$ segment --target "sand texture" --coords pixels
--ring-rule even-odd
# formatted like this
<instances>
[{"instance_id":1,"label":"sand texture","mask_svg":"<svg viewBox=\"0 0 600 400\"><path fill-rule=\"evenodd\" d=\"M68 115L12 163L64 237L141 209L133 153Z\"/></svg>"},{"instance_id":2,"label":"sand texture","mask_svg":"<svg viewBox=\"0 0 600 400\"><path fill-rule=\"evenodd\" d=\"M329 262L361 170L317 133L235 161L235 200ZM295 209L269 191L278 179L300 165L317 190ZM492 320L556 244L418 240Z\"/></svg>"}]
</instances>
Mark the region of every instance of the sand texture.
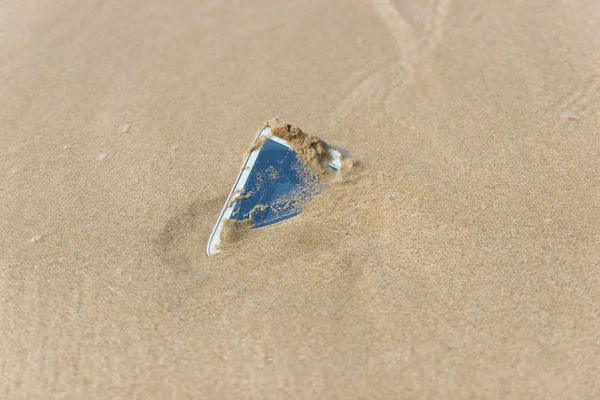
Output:
<instances>
[{"instance_id":1,"label":"sand texture","mask_svg":"<svg viewBox=\"0 0 600 400\"><path fill-rule=\"evenodd\" d=\"M599 399L600 390L600 3L595 0L488 1L484 0L339 0L321 1L145 0L103 1L40 0L0 2L0 399ZM216 257L205 256L206 242L238 171L240 160L261 124L275 115L351 155L361 166L330 186L297 217L245 235Z\"/></svg>"}]
</instances>

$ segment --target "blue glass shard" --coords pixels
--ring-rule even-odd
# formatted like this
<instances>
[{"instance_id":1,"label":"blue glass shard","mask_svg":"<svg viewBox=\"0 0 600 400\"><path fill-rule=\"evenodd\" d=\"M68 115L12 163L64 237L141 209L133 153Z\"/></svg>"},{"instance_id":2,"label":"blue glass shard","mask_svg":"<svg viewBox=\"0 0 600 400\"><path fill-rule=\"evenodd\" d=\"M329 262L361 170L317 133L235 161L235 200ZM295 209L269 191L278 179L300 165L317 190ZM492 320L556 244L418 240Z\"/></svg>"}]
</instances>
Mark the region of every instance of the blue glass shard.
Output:
<instances>
[{"instance_id":1,"label":"blue glass shard","mask_svg":"<svg viewBox=\"0 0 600 400\"><path fill-rule=\"evenodd\" d=\"M251 228L256 228L273 224L296 215L301 212L304 205L312 198L320 193L323 188L323 184L318 182L315 176L306 170L294 152L287 147L268 138L262 146L255 162L251 169L248 179L234 206L231 219L240 221L250 219ZM337 170L330 166L333 171Z\"/></svg>"}]
</instances>

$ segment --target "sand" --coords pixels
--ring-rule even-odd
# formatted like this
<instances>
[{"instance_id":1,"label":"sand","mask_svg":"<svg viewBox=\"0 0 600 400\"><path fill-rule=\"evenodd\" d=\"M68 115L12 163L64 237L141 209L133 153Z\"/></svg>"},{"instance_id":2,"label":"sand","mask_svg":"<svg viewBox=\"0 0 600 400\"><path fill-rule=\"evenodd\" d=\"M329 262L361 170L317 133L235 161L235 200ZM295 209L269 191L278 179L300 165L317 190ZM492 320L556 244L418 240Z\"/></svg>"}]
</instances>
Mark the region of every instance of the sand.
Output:
<instances>
[{"instance_id":1,"label":"sand","mask_svg":"<svg viewBox=\"0 0 600 400\"><path fill-rule=\"evenodd\" d=\"M0 397L8 399L167 399L373 399L475 398L480 399L594 399L600 397L600 40L600 8L597 1L372 0L319 2L140 0L117 2L44 0L0 3L0 350ZM331 186L296 218L254 232L216 257L205 257L205 244L239 167L240 159L261 123L276 115L356 157L363 167L350 178Z\"/></svg>"}]
</instances>

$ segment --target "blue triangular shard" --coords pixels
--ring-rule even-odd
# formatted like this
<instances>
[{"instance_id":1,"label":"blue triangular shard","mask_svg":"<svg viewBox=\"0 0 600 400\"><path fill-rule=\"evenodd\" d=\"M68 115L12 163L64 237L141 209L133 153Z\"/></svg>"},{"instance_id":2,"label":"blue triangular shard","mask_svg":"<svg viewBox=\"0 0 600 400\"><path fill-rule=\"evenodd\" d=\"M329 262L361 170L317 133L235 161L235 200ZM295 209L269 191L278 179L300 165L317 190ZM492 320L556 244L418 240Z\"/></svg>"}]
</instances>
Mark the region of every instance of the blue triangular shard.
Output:
<instances>
[{"instance_id":1,"label":"blue triangular shard","mask_svg":"<svg viewBox=\"0 0 600 400\"><path fill-rule=\"evenodd\" d=\"M259 145L247 157L208 241L207 250L208 255L218 253L224 224L230 225L236 222L243 222L251 228L258 228L270 225L292 217L300 213L305 205L322 191L328 182L318 178L316 172L302 163L287 141L272 134L269 127L265 127L258 133ZM341 155L335 149L328 149L331 160L328 166L331 171L335 173L340 169Z\"/></svg>"}]
</instances>

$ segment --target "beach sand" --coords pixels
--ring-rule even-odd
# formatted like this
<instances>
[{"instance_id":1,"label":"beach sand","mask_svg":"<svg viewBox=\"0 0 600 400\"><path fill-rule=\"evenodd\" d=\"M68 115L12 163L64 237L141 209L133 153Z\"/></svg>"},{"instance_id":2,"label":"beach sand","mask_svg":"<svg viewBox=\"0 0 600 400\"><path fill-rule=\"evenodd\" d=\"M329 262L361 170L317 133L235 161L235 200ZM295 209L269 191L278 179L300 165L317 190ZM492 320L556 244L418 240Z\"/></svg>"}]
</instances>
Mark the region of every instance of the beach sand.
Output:
<instances>
[{"instance_id":1,"label":"beach sand","mask_svg":"<svg viewBox=\"0 0 600 400\"><path fill-rule=\"evenodd\" d=\"M131 0L121 2L44 0L0 3L0 392L4 399L440 399L597 399L600 395L600 8L593 0L488 1L480 0L243 1ZM343 181L331 185L296 218L252 232L217 256L206 257L205 244L240 166L241 158L265 120L278 117L347 152L361 165Z\"/></svg>"}]
</instances>

